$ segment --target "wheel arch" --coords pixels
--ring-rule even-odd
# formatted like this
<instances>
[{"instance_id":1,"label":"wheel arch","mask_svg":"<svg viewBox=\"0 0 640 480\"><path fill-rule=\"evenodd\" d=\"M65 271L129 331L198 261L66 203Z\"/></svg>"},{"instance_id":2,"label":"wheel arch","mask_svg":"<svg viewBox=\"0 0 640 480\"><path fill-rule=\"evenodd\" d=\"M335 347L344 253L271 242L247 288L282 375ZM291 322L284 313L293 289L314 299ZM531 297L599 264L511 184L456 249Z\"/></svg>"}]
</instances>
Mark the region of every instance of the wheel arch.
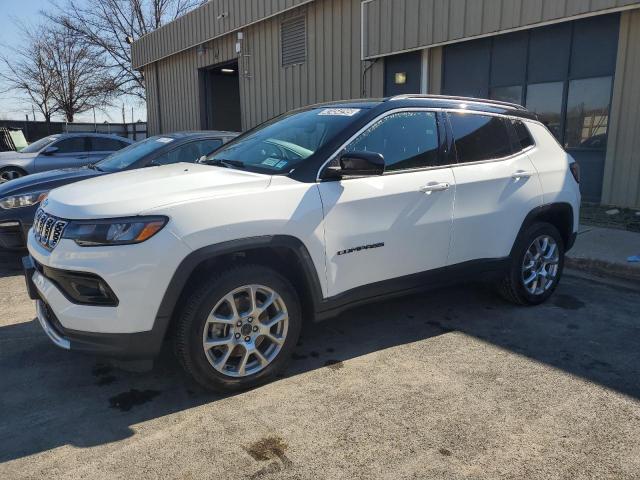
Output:
<instances>
[{"instance_id":1,"label":"wheel arch","mask_svg":"<svg viewBox=\"0 0 640 480\"><path fill-rule=\"evenodd\" d=\"M512 253L518 239L522 233L531 225L536 222L544 222L549 223L556 227L560 233L564 243L566 252L572 247L575 240L574 225L574 216L573 207L570 203L562 202L557 202L536 207L527 214L514 241L511 253Z\"/></svg>"},{"instance_id":2,"label":"wheel arch","mask_svg":"<svg viewBox=\"0 0 640 480\"><path fill-rule=\"evenodd\" d=\"M201 277L215 269L223 268L235 262L256 263L273 268L289 279L300 297L304 317L313 318L322 299L322 288L315 265L304 243L296 237L285 235L273 235L234 240L204 247L189 254L178 266L166 290L156 316L154 325L155 337L159 342L158 348L171 328L176 314Z\"/></svg>"},{"instance_id":3,"label":"wheel arch","mask_svg":"<svg viewBox=\"0 0 640 480\"><path fill-rule=\"evenodd\" d=\"M1 167L0 168L0 173L4 171L11 170L15 170L20 171L23 175L24 176L28 175L28 171L23 167L18 165L5 165Z\"/></svg>"}]
</instances>

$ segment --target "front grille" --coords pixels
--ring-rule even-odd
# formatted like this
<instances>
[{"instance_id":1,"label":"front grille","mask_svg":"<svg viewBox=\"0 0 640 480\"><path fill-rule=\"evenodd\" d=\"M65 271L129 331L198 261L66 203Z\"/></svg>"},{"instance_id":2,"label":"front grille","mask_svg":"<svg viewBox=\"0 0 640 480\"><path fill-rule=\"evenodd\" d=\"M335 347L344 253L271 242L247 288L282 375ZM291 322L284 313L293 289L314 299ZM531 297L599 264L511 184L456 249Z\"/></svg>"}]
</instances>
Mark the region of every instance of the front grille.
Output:
<instances>
[{"instance_id":1,"label":"front grille","mask_svg":"<svg viewBox=\"0 0 640 480\"><path fill-rule=\"evenodd\" d=\"M33 227L35 238L41 246L51 251L59 242L66 226L67 226L68 222L48 214L41 208L39 208L36 213Z\"/></svg>"}]
</instances>

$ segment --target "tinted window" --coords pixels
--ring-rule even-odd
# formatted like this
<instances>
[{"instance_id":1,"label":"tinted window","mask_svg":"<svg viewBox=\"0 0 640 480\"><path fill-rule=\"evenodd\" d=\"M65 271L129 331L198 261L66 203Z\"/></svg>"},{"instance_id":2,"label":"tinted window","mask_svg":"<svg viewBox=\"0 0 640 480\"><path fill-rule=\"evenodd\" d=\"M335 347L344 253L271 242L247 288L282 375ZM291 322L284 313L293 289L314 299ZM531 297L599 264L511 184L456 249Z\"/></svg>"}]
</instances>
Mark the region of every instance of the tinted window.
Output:
<instances>
[{"instance_id":1,"label":"tinted window","mask_svg":"<svg viewBox=\"0 0 640 480\"><path fill-rule=\"evenodd\" d=\"M200 156L207 156L212 153L219 148L223 144L222 140L218 139L212 139L208 140L197 142L199 147Z\"/></svg>"},{"instance_id":2,"label":"tinted window","mask_svg":"<svg viewBox=\"0 0 640 480\"><path fill-rule=\"evenodd\" d=\"M432 112L403 112L386 116L364 132L345 149L350 152L357 151L377 152L384 156L387 171L416 168L438 165L439 147L436 114Z\"/></svg>"},{"instance_id":3,"label":"tinted window","mask_svg":"<svg viewBox=\"0 0 640 480\"><path fill-rule=\"evenodd\" d=\"M464 113L449 113L459 164L493 159L507 156L512 153L509 135L505 122L502 118L498 117Z\"/></svg>"},{"instance_id":4,"label":"tinted window","mask_svg":"<svg viewBox=\"0 0 640 480\"><path fill-rule=\"evenodd\" d=\"M612 81L611 77L601 77L588 79L574 80L569 83L565 144L566 148L606 149L606 136L608 128L609 112L609 105L611 94Z\"/></svg>"},{"instance_id":5,"label":"tinted window","mask_svg":"<svg viewBox=\"0 0 640 480\"><path fill-rule=\"evenodd\" d=\"M167 165L181 162L194 163L202 156L199 143L197 142L191 142L180 146L160 156L155 158L152 162L153 165Z\"/></svg>"},{"instance_id":6,"label":"tinted window","mask_svg":"<svg viewBox=\"0 0 640 480\"><path fill-rule=\"evenodd\" d=\"M89 137L89 143L91 151L116 151L128 145L128 144L119 140L101 137Z\"/></svg>"},{"instance_id":7,"label":"tinted window","mask_svg":"<svg viewBox=\"0 0 640 480\"><path fill-rule=\"evenodd\" d=\"M53 146L58 148L58 151L55 153L73 153L82 152L86 151L85 141L85 137L74 137L70 138L64 139L52 145Z\"/></svg>"},{"instance_id":8,"label":"tinted window","mask_svg":"<svg viewBox=\"0 0 640 480\"><path fill-rule=\"evenodd\" d=\"M562 131L561 127L562 117L562 109L564 85L563 82L550 82L548 83L532 84L528 86L527 91L526 107L531 111L536 113L540 121L546 126L556 138L560 142Z\"/></svg>"},{"instance_id":9,"label":"tinted window","mask_svg":"<svg viewBox=\"0 0 640 480\"><path fill-rule=\"evenodd\" d=\"M511 122L513 127L514 135L515 133L516 146L523 150L535 144L529 131L523 121L517 120L512 120Z\"/></svg>"}]
</instances>

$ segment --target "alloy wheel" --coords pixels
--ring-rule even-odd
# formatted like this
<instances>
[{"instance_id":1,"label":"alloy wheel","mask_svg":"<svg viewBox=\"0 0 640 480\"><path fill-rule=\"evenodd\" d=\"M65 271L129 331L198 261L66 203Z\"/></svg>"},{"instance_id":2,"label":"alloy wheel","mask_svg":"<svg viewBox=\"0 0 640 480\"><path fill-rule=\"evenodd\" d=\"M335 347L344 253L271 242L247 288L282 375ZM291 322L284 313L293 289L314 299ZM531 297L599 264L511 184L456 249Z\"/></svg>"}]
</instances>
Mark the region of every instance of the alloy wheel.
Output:
<instances>
[{"instance_id":1,"label":"alloy wheel","mask_svg":"<svg viewBox=\"0 0 640 480\"><path fill-rule=\"evenodd\" d=\"M22 177L22 173L20 171L12 169L7 169L9 170L3 170L0 174L0 183L2 183L15 179Z\"/></svg>"},{"instance_id":2,"label":"alloy wheel","mask_svg":"<svg viewBox=\"0 0 640 480\"><path fill-rule=\"evenodd\" d=\"M285 341L288 329L289 319L286 306L281 296L271 288L261 285L252 284L239 287L228 293L218 302L209 314L204 326L203 337L203 348L207 359L213 368L224 375L232 377L245 377L259 372L273 362L280 352Z\"/></svg>"},{"instance_id":3,"label":"alloy wheel","mask_svg":"<svg viewBox=\"0 0 640 480\"><path fill-rule=\"evenodd\" d=\"M552 287L558 275L560 255L557 243L550 235L541 235L534 239L525 253L522 266L522 280L525 288L530 295L540 295Z\"/></svg>"}]
</instances>

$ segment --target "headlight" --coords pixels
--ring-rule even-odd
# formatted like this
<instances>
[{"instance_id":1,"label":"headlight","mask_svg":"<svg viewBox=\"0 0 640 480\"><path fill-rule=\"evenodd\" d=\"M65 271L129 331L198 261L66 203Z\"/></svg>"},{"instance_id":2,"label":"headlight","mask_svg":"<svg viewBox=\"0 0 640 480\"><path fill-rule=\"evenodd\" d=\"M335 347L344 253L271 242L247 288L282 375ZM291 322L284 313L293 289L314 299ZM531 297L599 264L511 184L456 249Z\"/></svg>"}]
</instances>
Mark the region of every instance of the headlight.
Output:
<instances>
[{"instance_id":1,"label":"headlight","mask_svg":"<svg viewBox=\"0 0 640 480\"><path fill-rule=\"evenodd\" d=\"M0 207L4 209L9 209L25 207L35 205L39 203L47 197L48 193L47 191L41 192L28 193L20 195L11 196L0 199Z\"/></svg>"},{"instance_id":2,"label":"headlight","mask_svg":"<svg viewBox=\"0 0 640 480\"><path fill-rule=\"evenodd\" d=\"M136 217L117 219L111 219L95 221L72 221L66 226L62 238L74 240L79 246L92 246L121 245L141 243L153 236L165 226L168 220L166 217L153 216L155 217Z\"/></svg>"}]
</instances>

